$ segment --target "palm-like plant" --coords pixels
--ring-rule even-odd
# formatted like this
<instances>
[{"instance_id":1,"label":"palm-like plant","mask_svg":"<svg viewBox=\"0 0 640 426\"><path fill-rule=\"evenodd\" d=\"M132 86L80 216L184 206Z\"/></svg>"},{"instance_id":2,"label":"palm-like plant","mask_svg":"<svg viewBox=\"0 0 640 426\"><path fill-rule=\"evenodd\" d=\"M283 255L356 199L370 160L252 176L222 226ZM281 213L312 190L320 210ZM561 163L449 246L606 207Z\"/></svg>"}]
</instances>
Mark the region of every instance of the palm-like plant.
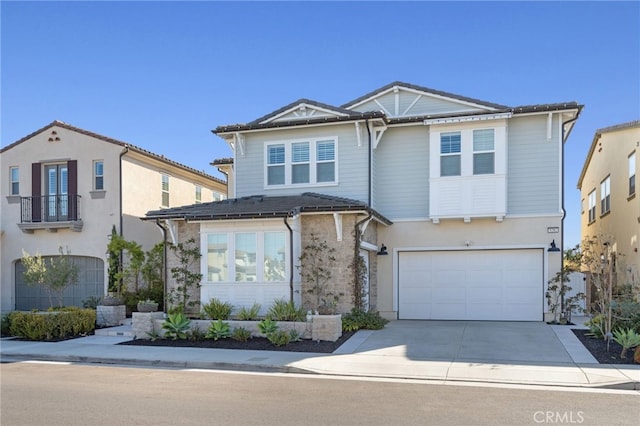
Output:
<instances>
[{"instance_id":1,"label":"palm-like plant","mask_svg":"<svg viewBox=\"0 0 640 426\"><path fill-rule=\"evenodd\" d=\"M187 338L187 332L189 331L191 322L182 312L177 312L179 313L169 314L167 319L162 326L165 331L165 336L173 339L174 340Z\"/></svg>"},{"instance_id":2,"label":"palm-like plant","mask_svg":"<svg viewBox=\"0 0 640 426\"><path fill-rule=\"evenodd\" d=\"M640 334L636 333L634 329L629 328L625 329L618 329L614 330L613 335L613 340L622 346L622 350L620 355L621 359L626 357L626 351L630 348L640 346Z\"/></svg>"}]
</instances>

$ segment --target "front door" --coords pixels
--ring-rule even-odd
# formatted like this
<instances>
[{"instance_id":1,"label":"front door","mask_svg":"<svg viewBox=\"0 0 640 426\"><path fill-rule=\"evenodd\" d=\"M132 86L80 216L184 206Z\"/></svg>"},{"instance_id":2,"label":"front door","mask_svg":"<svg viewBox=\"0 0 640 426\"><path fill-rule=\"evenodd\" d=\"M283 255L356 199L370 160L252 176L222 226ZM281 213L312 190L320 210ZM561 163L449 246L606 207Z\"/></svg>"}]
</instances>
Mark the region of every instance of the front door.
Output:
<instances>
[{"instance_id":1,"label":"front door","mask_svg":"<svg viewBox=\"0 0 640 426\"><path fill-rule=\"evenodd\" d=\"M69 204L68 195L68 169L67 164L58 164L56 165L48 165L45 167L46 177L46 195L45 200L46 206L45 210L47 217L47 221L53 222L56 221L64 221L68 220L68 208Z\"/></svg>"}]
</instances>

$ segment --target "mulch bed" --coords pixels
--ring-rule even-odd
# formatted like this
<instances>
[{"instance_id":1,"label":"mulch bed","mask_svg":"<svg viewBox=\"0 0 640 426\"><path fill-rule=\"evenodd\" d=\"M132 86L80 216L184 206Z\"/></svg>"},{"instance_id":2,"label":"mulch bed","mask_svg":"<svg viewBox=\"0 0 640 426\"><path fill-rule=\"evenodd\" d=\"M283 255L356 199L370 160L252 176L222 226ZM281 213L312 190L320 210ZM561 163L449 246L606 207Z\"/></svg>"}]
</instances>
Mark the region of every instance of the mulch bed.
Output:
<instances>
[{"instance_id":1,"label":"mulch bed","mask_svg":"<svg viewBox=\"0 0 640 426\"><path fill-rule=\"evenodd\" d=\"M148 346L187 347L225 349L258 350L301 352L324 353L332 353L352 336L355 332L343 332L342 336L336 342L322 341L303 340L296 342L292 342L284 346L275 346L265 338L259 337L252 338L245 342L238 341L230 338L217 340L207 339L199 341L187 340L158 339L154 341L145 339L137 339L120 343L120 345Z\"/></svg>"},{"instance_id":2,"label":"mulch bed","mask_svg":"<svg viewBox=\"0 0 640 426\"><path fill-rule=\"evenodd\" d=\"M633 360L634 349L628 349L626 353L626 358L619 358L623 347L611 339L609 345L609 351L607 351L607 345L604 339L598 339L591 336L588 336L589 330L583 329L572 329L573 332L585 347L594 357L601 364L627 364L636 365Z\"/></svg>"}]
</instances>

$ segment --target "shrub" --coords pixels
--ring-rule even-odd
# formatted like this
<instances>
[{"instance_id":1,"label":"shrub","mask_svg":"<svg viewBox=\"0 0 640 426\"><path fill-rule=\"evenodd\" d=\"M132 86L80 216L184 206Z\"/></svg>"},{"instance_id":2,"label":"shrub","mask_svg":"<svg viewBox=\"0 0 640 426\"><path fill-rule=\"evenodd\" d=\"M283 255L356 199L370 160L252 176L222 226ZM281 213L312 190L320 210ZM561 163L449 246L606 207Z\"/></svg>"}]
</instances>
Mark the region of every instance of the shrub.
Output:
<instances>
[{"instance_id":1,"label":"shrub","mask_svg":"<svg viewBox=\"0 0 640 426\"><path fill-rule=\"evenodd\" d=\"M227 338L231 336L231 332L229 324L227 322L223 322L220 318L216 321L212 321L208 329L206 337L208 338L212 338L215 340L223 339Z\"/></svg>"},{"instance_id":2,"label":"shrub","mask_svg":"<svg viewBox=\"0 0 640 426\"><path fill-rule=\"evenodd\" d=\"M173 338L173 340L182 339L187 339L187 332L189 331L191 322L182 312L176 312L178 313L169 314L162 326L165 331L165 337Z\"/></svg>"},{"instance_id":3,"label":"shrub","mask_svg":"<svg viewBox=\"0 0 640 426\"><path fill-rule=\"evenodd\" d=\"M1 316L0 331L0 336L4 337L6 336L10 336L10 319L9 314L5 314Z\"/></svg>"},{"instance_id":4,"label":"shrub","mask_svg":"<svg viewBox=\"0 0 640 426\"><path fill-rule=\"evenodd\" d=\"M243 306L239 311L238 314L239 319L244 320L250 321L251 320L255 320L258 318L260 309L261 309L261 305L257 303L255 303L250 307L252 308L247 308Z\"/></svg>"},{"instance_id":5,"label":"shrub","mask_svg":"<svg viewBox=\"0 0 640 426\"><path fill-rule=\"evenodd\" d=\"M268 335L270 333L275 332L278 328L278 326L276 322L268 318L266 318L257 324L258 328L262 334Z\"/></svg>"},{"instance_id":6,"label":"shrub","mask_svg":"<svg viewBox=\"0 0 640 426\"><path fill-rule=\"evenodd\" d=\"M284 330L277 330L267 334L267 338L270 342L276 346L284 346L290 343L291 339L291 334Z\"/></svg>"},{"instance_id":7,"label":"shrub","mask_svg":"<svg viewBox=\"0 0 640 426\"><path fill-rule=\"evenodd\" d=\"M201 328L195 327L188 334L188 339L195 342L199 342L205 340L206 336L206 334L199 329Z\"/></svg>"},{"instance_id":8,"label":"shrub","mask_svg":"<svg viewBox=\"0 0 640 426\"><path fill-rule=\"evenodd\" d=\"M585 324L591 330L586 334L598 339L604 339L604 334L603 330L604 324L603 325L604 320L604 316L602 314L598 314L590 318Z\"/></svg>"},{"instance_id":9,"label":"shrub","mask_svg":"<svg viewBox=\"0 0 640 426\"><path fill-rule=\"evenodd\" d=\"M378 312L366 312L362 310L354 308L351 312L342 316L342 325L343 331L356 331L360 329L377 330L382 329L389 321L386 319L381 317Z\"/></svg>"},{"instance_id":10,"label":"shrub","mask_svg":"<svg viewBox=\"0 0 640 426\"><path fill-rule=\"evenodd\" d=\"M292 329L291 329L289 333L291 342L297 342L302 340L301 334L296 331L298 330Z\"/></svg>"},{"instance_id":11,"label":"shrub","mask_svg":"<svg viewBox=\"0 0 640 426\"><path fill-rule=\"evenodd\" d=\"M640 335L633 330L629 328L625 329L617 329L613 331L613 340L622 346L622 350L620 355L621 359L626 357L626 351L630 348L640 346Z\"/></svg>"},{"instance_id":12,"label":"shrub","mask_svg":"<svg viewBox=\"0 0 640 426\"><path fill-rule=\"evenodd\" d=\"M634 330L638 333L640 333L640 303L632 300L614 300L612 304L614 328L630 328Z\"/></svg>"},{"instance_id":13,"label":"shrub","mask_svg":"<svg viewBox=\"0 0 640 426\"><path fill-rule=\"evenodd\" d=\"M248 341L251 337L251 332L242 327L238 327L233 330L231 337L235 340L239 341L244 342Z\"/></svg>"},{"instance_id":14,"label":"shrub","mask_svg":"<svg viewBox=\"0 0 640 426\"><path fill-rule=\"evenodd\" d=\"M219 299L213 298L208 303L203 305L202 309L206 317L210 319L217 320L228 320L233 309L233 305L229 303L220 301Z\"/></svg>"},{"instance_id":15,"label":"shrub","mask_svg":"<svg viewBox=\"0 0 640 426\"><path fill-rule=\"evenodd\" d=\"M637 346L634 352L634 363L640 364L640 346Z\"/></svg>"},{"instance_id":16,"label":"shrub","mask_svg":"<svg viewBox=\"0 0 640 426\"><path fill-rule=\"evenodd\" d=\"M101 298L95 296L91 296L87 299L82 300L82 304L84 308L89 309L96 309L99 304L100 304Z\"/></svg>"},{"instance_id":17,"label":"shrub","mask_svg":"<svg viewBox=\"0 0 640 426\"><path fill-rule=\"evenodd\" d=\"M306 321L306 313L302 307L296 308L296 307L293 301L287 301L283 299L279 299L274 301L267 314L267 318L268 318L274 321Z\"/></svg>"},{"instance_id":18,"label":"shrub","mask_svg":"<svg viewBox=\"0 0 640 426\"><path fill-rule=\"evenodd\" d=\"M17 311L9 314L9 331L11 335L32 340L59 340L82 335L91 332L95 329L96 315L96 311L91 309L83 309L75 307L67 307L55 311L41 312L21 312Z\"/></svg>"}]
</instances>

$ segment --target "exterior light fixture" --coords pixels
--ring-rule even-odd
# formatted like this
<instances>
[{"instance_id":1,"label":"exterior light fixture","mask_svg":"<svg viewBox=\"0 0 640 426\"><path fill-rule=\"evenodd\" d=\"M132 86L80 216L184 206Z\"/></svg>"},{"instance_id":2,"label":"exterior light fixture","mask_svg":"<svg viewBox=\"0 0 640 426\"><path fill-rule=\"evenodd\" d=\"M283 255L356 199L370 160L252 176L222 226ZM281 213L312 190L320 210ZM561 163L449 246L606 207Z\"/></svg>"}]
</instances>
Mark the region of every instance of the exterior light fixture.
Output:
<instances>
[{"instance_id":1,"label":"exterior light fixture","mask_svg":"<svg viewBox=\"0 0 640 426\"><path fill-rule=\"evenodd\" d=\"M548 252L559 252L560 250L556 245L555 240L552 240L551 244L550 242L550 247L548 248Z\"/></svg>"},{"instance_id":2,"label":"exterior light fixture","mask_svg":"<svg viewBox=\"0 0 640 426\"><path fill-rule=\"evenodd\" d=\"M384 244L382 244L379 251L378 250L377 255L388 255L387 248Z\"/></svg>"}]
</instances>

